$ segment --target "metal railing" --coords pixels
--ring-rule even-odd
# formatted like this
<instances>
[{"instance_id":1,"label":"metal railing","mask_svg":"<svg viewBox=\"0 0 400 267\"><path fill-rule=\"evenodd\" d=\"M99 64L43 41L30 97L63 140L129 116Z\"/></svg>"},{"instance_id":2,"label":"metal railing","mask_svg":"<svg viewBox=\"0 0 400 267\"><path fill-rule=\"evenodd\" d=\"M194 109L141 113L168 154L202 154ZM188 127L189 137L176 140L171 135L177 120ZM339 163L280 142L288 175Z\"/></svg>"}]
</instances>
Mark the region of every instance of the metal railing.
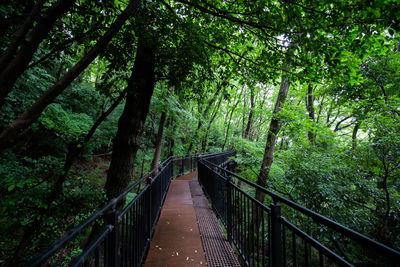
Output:
<instances>
[{"instance_id":1,"label":"metal railing","mask_svg":"<svg viewBox=\"0 0 400 267\"><path fill-rule=\"evenodd\" d=\"M129 187L121 194L112 200L56 242L32 261L28 266L39 266L43 265L50 266L110 266L114 267L123 266L141 266L145 259L150 243L152 235L171 181L175 177L180 176L197 168L197 155L171 157ZM122 210L117 208L123 199L134 196L132 200L126 202Z\"/></svg>"},{"instance_id":2,"label":"metal railing","mask_svg":"<svg viewBox=\"0 0 400 267\"><path fill-rule=\"evenodd\" d=\"M381 266L400 266L400 252L393 249L321 215L239 176L232 171L232 166L229 162L229 157L234 155L234 151L222 154L212 155L208 157L199 158L198 165L198 179L211 203L214 210L226 229L228 240L234 244L244 263L248 266ZM251 191L257 189L272 199L269 206L260 202L236 184L235 181L242 181ZM312 220L323 233L318 234L312 233L308 230L304 231L297 225ZM280 213L285 210L288 215L296 213L291 219L286 218ZM344 244L340 245L338 241L343 241ZM346 252L346 248L352 250Z\"/></svg>"}]
</instances>

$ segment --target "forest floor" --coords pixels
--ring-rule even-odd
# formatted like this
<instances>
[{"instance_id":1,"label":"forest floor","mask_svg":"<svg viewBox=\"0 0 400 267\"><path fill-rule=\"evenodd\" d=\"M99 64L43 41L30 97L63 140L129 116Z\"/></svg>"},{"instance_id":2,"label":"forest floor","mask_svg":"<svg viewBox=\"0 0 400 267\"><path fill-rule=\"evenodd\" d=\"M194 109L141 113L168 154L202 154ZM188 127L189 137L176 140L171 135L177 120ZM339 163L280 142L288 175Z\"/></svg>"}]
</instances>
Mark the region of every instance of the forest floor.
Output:
<instances>
[{"instance_id":1,"label":"forest floor","mask_svg":"<svg viewBox=\"0 0 400 267\"><path fill-rule=\"evenodd\" d=\"M92 160L87 161L87 160L76 162L74 165L74 171L78 173L81 172L85 172L84 176L88 178L92 184L100 188L103 188L106 181L108 168L109 168L110 160L110 156L105 156L107 157L92 157Z\"/></svg>"}]
</instances>

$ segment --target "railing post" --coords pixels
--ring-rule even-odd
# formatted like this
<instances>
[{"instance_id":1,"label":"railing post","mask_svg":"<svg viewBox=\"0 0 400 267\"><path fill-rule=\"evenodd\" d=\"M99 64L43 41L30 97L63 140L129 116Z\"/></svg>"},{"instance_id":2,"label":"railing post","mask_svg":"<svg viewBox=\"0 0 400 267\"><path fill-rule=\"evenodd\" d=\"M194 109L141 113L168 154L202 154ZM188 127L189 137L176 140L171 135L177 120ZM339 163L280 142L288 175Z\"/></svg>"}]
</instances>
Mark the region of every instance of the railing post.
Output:
<instances>
[{"instance_id":1,"label":"railing post","mask_svg":"<svg viewBox=\"0 0 400 267\"><path fill-rule=\"evenodd\" d=\"M231 244L232 242L232 208L231 189L231 177L225 172L224 171L226 180L226 185L227 191L226 189L227 195L227 205L226 209L227 215L227 232L228 240Z\"/></svg>"},{"instance_id":2,"label":"railing post","mask_svg":"<svg viewBox=\"0 0 400 267\"><path fill-rule=\"evenodd\" d=\"M148 190L148 205L149 205L147 209L148 214L148 218L149 234L148 236L150 236L150 234L152 226L152 180L149 176L146 180L146 182L149 187L147 190Z\"/></svg>"},{"instance_id":3,"label":"railing post","mask_svg":"<svg viewBox=\"0 0 400 267\"><path fill-rule=\"evenodd\" d=\"M170 170L169 172L170 174L169 181L167 182L171 183L170 182L174 177L174 160L172 159L169 166Z\"/></svg>"},{"instance_id":4,"label":"railing post","mask_svg":"<svg viewBox=\"0 0 400 267\"><path fill-rule=\"evenodd\" d=\"M184 173L184 158L182 158L181 162L181 166L180 175L181 177Z\"/></svg>"},{"instance_id":5,"label":"railing post","mask_svg":"<svg viewBox=\"0 0 400 267\"><path fill-rule=\"evenodd\" d=\"M116 203L115 203L109 215L110 221L113 227L113 229L110 235L108 247L109 253L109 261L108 266L112 266L119 267L120 253L120 249L119 230L119 218L116 206L118 204Z\"/></svg>"},{"instance_id":6,"label":"railing post","mask_svg":"<svg viewBox=\"0 0 400 267\"><path fill-rule=\"evenodd\" d=\"M282 251L281 222L280 224L281 211L281 207L278 202L270 205L271 211L271 250L272 266L276 267L280 267L283 266Z\"/></svg>"}]
</instances>

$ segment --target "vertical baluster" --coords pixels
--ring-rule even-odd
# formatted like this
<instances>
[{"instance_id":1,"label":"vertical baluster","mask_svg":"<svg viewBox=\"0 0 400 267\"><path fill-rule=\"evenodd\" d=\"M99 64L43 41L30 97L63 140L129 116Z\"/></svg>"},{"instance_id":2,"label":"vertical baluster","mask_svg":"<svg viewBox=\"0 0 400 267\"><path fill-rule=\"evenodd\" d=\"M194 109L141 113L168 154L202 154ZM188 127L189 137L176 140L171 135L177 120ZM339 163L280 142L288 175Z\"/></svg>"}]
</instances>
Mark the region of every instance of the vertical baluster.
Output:
<instances>
[{"instance_id":1,"label":"vertical baluster","mask_svg":"<svg viewBox=\"0 0 400 267\"><path fill-rule=\"evenodd\" d=\"M134 241L135 239L134 246L134 259L135 265L138 265L138 220L137 222L138 216L138 202L137 200L134 206Z\"/></svg>"},{"instance_id":2,"label":"vertical baluster","mask_svg":"<svg viewBox=\"0 0 400 267\"><path fill-rule=\"evenodd\" d=\"M259 213L259 207L257 203L254 203L255 207L256 217L256 222L254 226L255 227L256 245L256 265L259 265L260 260L259 259L260 254L259 239L260 236L259 233L260 220Z\"/></svg>"},{"instance_id":3,"label":"vertical baluster","mask_svg":"<svg viewBox=\"0 0 400 267\"><path fill-rule=\"evenodd\" d=\"M109 265L112 266L119 267L120 253L120 230L118 214L116 208L116 202L113 207L109 216L111 223L114 227L110 235L109 242L110 240L109 249Z\"/></svg>"},{"instance_id":4,"label":"vertical baluster","mask_svg":"<svg viewBox=\"0 0 400 267\"><path fill-rule=\"evenodd\" d=\"M132 245L131 240L131 214L132 206L128 211L126 215L127 217L127 224L128 230L127 232L128 234L126 238L127 238L127 266L131 266L131 249Z\"/></svg>"},{"instance_id":5,"label":"vertical baluster","mask_svg":"<svg viewBox=\"0 0 400 267\"><path fill-rule=\"evenodd\" d=\"M184 173L184 160L182 157L181 162L181 175L180 173L181 177Z\"/></svg>"},{"instance_id":6,"label":"vertical baluster","mask_svg":"<svg viewBox=\"0 0 400 267\"><path fill-rule=\"evenodd\" d=\"M266 266L265 248L265 230L264 215L265 211L263 210L261 210L261 227L262 249L262 266Z\"/></svg>"},{"instance_id":7,"label":"vertical baluster","mask_svg":"<svg viewBox=\"0 0 400 267\"><path fill-rule=\"evenodd\" d=\"M238 243L243 254L242 234L243 216L243 212L242 208L243 203L241 199L242 194L239 190L238 195L238 224L239 222L238 229Z\"/></svg>"},{"instance_id":8,"label":"vertical baluster","mask_svg":"<svg viewBox=\"0 0 400 267\"><path fill-rule=\"evenodd\" d=\"M283 259L283 266L286 266L287 264L287 258L286 260L287 255L286 238L286 228L282 223L282 239L283 237L282 243Z\"/></svg>"},{"instance_id":9,"label":"vertical baluster","mask_svg":"<svg viewBox=\"0 0 400 267\"><path fill-rule=\"evenodd\" d=\"M139 200L137 200L135 204L135 264L138 265L139 263L139 245L138 247L139 241L139 228L138 224L139 208Z\"/></svg>"},{"instance_id":10,"label":"vertical baluster","mask_svg":"<svg viewBox=\"0 0 400 267\"><path fill-rule=\"evenodd\" d=\"M252 255L253 265L255 265L255 258L256 250L255 233L255 226L256 228L257 221L255 221L255 210L254 208L255 204L252 200L251 203L251 220L250 224L251 230L252 250Z\"/></svg>"},{"instance_id":11,"label":"vertical baluster","mask_svg":"<svg viewBox=\"0 0 400 267\"><path fill-rule=\"evenodd\" d=\"M102 244L99 244L95 249L94 255L95 259L95 267L99 267L99 246Z\"/></svg>"},{"instance_id":12,"label":"vertical baluster","mask_svg":"<svg viewBox=\"0 0 400 267\"><path fill-rule=\"evenodd\" d=\"M271 209L271 239L272 247L271 245L272 255L272 265L275 266L281 266L283 265L282 256L282 244L281 223L280 225L281 208L280 206L277 202L276 204L272 204L270 205Z\"/></svg>"},{"instance_id":13,"label":"vertical baluster","mask_svg":"<svg viewBox=\"0 0 400 267\"><path fill-rule=\"evenodd\" d=\"M137 244L138 248L137 255L137 263L139 266L141 259L141 247L142 243L141 239L142 225L143 224L141 214L141 201L143 197L143 195L138 199L137 212L137 223L136 227L137 231Z\"/></svg>"},{"instance_id":14,"label":"vertical baluster","mask_svg":"<svg viewBox=\"0 0 400 267\"><path fill-rule=\"evenodd\" d=\"M309 266L309 247L308 243L304 240L305 244L304 247L305 265L306 267Z\"/></svg>"},{"instance_id":15,"label":"vertical baluster","mask_svg":"<svg viewBox=\"0 0 400 267\"><path fill-rule=\"evenodd\" d=\"M152 210L153 208L152 201L156 201L152 198L155 186L153 186L153 183L150 179L147 184L148 184L148 187L146 193L145 191L146 195L143 197L146 197L147 200L149 205L148 212L147 223L150 228L153 226L155 214L156 214L158 213L154 211ZM154 216L152 213L154 212L155 212ZM148 234L150 235L150 229Z\"/></svg>"},{"instance_id":16,"label":"vertical baluster","mask_svg":"<svg viewBox=\"0 0 400 267\"><path fill-rule=\"evenodd\" d=\"M144 216L144 196L141 197L140 202L140 222L141 220L140 227L140 249L141 247L140 256L140 263L142 260L144 243L144 238L143 240L144 235L145 227L147 221L147 217Z\"/></svg>"},{"instance_id":17,"label":"vertical baluster","mask_svg":"<svg viewBox=\"0 0 400 267\"><path fill-rule=\"evenodd\" d=\"M236 199L237 195L236 188L232 186L233 194L233 199L232 204L234 205L233 208L233 226L232 239L235 240L237 239L237 221L238 223L237 216L237 201Z\"/></svg>"},{"instance_id":18,"label":"vertical baluster","mask_svg":"<svg viewBox=\"0 0 400 267\"><path fill-rule=\"evenodd\" d=\"M109 248L108 250L109 238L109 234L107 234L103 242L103 249L104 247L103 256L104 254L103 259L103 261L104 267L109 266L108 263L109 259L108 261L108 256Z\"/></svg>"},{"instance_id":19,"label":"vertical baluster","mask_svg":"<svg viewBox=\"0 0 400 267\"><path fill-rule=\"evenodd\" d=\"M125 217L126 215L126 235L125 239L126 245L126 266L129 266L129 256L130 252L129 252L131 247L130 244L130 232L131 228L129 222L130 222L129 217L129 216L131 209L130 209L126 212Z\"/></svg>"},{"instance_id":20,"label":"vertical baluster","mask_svg":"<svg viewBox=\"0 0 400 267\"><path fill-rule=\"evenodd\" d=\"M294 231L292 231L292 257L293 267L297 267L297 259L296 242L296 236Z\"/></svg>"},{"instance_id":21,"label":"vertical baluster","mask_svg":"<svg viewBox=\"0 0 400 267\"><path fill-rule=\"evenodd\" d=\"M227 230L228 240L231 245L232 243L232 195L231 191L232 189L230 177L229 175L226 175L226 180L227 198L227 205L226 210L227 214Z\"/></svg>"},{"instance_id":22,"label":"vertical baluster","mask_svg":"<svg viewBox=\"0 0 400 267\"><path fill-rule=\"evenodd\" d=\"M125 215L124 214L125 222L125 235L124 239L125 243L125 265L123 266L128 266L129 247L129 238L128 240L129 232L129 220L128 214L129 216L129 209Z\"/></svg>"},{"instance_id":23,"label":"vertical baluster","mask_svg":"<svg viewBox=\"0 0 400 267\"><path fill-rule=\"evenodd\" d=\"M240 201L241 205L241 239L241 249L244 256L245 256L245 236L244 232L245 224L245 218L244 213L245 215L244 207L245 209L243 194L241 191L241 197Z\"/></svg>"},{"instance_id":24,"label":"vertical baluster","mask_svg":"<svg viewBox=\"0 0 400 267\"><path fill-rule=\"evenodd\" d=\"M161 173L158 179L159 179L159 191L160 191L158 195L159 200L157 204L158 204L159 208L160 210L161 208L161 204L163 197L164 190L162 189L164 189L163 185L164 177L163 173Z\"/></svg>"},{"instance_id":25,"label":"vertical baluster","mask_svg":"<svg viewBox=\"0 0 400 267\"><path fill-rule=\"evenodd\" d=\"M251 230L251 215L250 200L246 195L247 214L247 250L248 260L250 264L251 262L252 256L251 245L252 241Z\"/></svg>"},{"instance_id":26,"label":"vertical baluster","mask_svg":"<svg viewBox=\"0 0 400 267\"><path fill-rule=\"evenodd\" d=\"M124 215L121 219L120 228L120 262L122 266L125 266L125 233L125 224Z\"/></svg>"},{"instance_id":27,"label":"vertical baluster","mask_svg":"<svg viewBox=\"0 0 400 267\"><path fill-rule=\"evenodd\" d=\"M269 259L269 266L272 267L272 251L271 246L272 248L272 241L271 243L272 238L271 231L271 214L268 214L268 218L267 216L268 222L267 220L268 224L268 245L269 251L268 249L269 253L268 257Z\"/></svg>"},{"instance_id":28,"label":"vertical baluster","mask_svg":"<svg viewBox=\"0 0 400 267\"><path fill-rule=\"evenodd\" d=\"M320 263L320 267L324 267L325 265L325 256L321 253L323 252L319 251L319 257Z\"/></svg>"}]
</instances>

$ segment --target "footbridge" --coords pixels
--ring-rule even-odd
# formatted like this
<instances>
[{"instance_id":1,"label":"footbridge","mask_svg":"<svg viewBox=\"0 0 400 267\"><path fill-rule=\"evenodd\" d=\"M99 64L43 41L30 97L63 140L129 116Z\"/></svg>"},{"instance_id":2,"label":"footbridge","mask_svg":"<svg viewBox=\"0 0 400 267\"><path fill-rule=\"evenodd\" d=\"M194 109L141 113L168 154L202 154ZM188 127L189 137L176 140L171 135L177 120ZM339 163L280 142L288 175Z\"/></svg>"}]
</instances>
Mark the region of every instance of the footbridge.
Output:
<instances>
[{"instance_id":1,"label":"footbridge","mask_svg":"<svg viewBox=\"0 0 400 267\"><path fill-rule=\"evenodd\" d=\"M171 157L129 187L120 195L109 202L35 258L28 266L230 266L400 266L400 253L376 241L237 175L234 162L229 159L235 155L234 151L199 155ZM263 204L253 197L255 190L260 190L267 196Z\"/></svg>"}]
</instances>

